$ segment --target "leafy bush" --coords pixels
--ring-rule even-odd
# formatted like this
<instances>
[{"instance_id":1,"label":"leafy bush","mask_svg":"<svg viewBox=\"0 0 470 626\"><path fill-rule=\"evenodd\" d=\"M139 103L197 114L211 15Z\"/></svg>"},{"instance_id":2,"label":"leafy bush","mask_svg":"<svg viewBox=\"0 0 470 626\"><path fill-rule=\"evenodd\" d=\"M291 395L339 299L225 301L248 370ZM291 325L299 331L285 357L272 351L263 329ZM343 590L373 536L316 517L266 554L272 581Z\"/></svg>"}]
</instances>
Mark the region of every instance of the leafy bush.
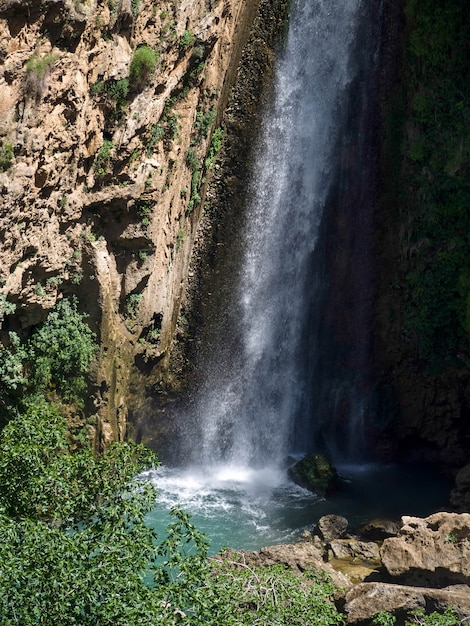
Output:
<instances>
[{"instance_id":1,"label":"leafy bush","mask_svg":"<svg viewBox=\"0 0 470 626\"><path fill-rule=\"evenodd\" d=\"M197 130L200 138L206 138L209 131L215 119L216 115L216 109L211 109L204 113L200 111L196 114L195 127Z\"/></svg>"},{"instance_id":2,"label":"leafy bush","mask_svg":"<svg viewBox=\"0 0 470 626\"><path fill-rule=\"evenodd\" d=\"M9 142L2 143L0 150L0 171L7 171L11 167L14 154L13 144Z\"/></svg>"},{"instance_id":3,"label":"leafy bush","mask_svg":"<svg viewBox=\"0 0 470 626\"><path fill-rule=\"evenodd\" d=\"M102 146L98 152L93 165L96 174L98 178L103 178L109 169L111 152L113 148L113 144L112 141L105 139Z\"/></svg>"},{"instance_id":4,"label":"leafy bush","mask_svg":"<svg viewBox=\"0 0 470 626\"><path fill-rule=\"evenodd\" d=\"M210 168L222 146L223 142L224 133L223 129L219 127L220 128L216 128L212 136L211 143L208 156L205 160L205 164L206 170Z\"/></svg>"},{"instance_id":5,"label":"leafy bush","mask_svg":"<svg viewBox=\"0 0 470 626\"><path fill-rule=\"evenodd\" d=\"M0 371L0 405L4 411L13 411L23 404L28 402L30 396L37 396L52 388L61 395L63 399L79 402L86 387L86 375L96 350L95 335L84 321L85 317L77 311L76 302L64 299L59 302L43 324L34 330L30 339L22 342L16 333L10 332L10 346L1 348Z\"/></svg>"},{"instance_id":6,"label":"leafy bush","mask_svg":"<svg viewBox=\"0 0 470 626\"><path fill-rule=\"evenodd\" d=\"M402 256L405 260L406 283L405 300L406 332L415 354L423 364L434 369L457 360L470 363L470 285L468 266L470 243L467 236L470 226L470 187L468 183L468 169L470 161L470 105L465 96L470 72L469 51L470 31L467 3L462 0L443 4L435 0L411 0L407 2L406 97L403 101L402 153L400 163L399 183L403 191L399 203L406 211L401 220L406 226L407 236L402 238Z\"/></svg>"},{"instance_id":7,"label":"leafy bush","mask_svg":"<svg viewBox=\"0 0 470 626\"><path fill-rule=\"evenodd\" d=\"M343 622L330 600L334 588L329 579L307 572L302 578L280 567L251 568L235 560L207 561L207 540L191 523L188 514L176 508L171 511L173 519L162 538L145 525L145 516L154 507L155 493L151 485L133 479L137 473L158 463L155 456L141 446L124 443L114 444L103 456L95 457L87 446L71 451L65 421L55 406L41 399L31 402L24 413L13 418L0 434L0 589L0 612L2 623L26 626L87 626L120 624L128 626L166 626L182 622L190 626L238 626L260 624L332 626Z\"/></svg>"},{"instance_id":8,"label":"leafy bush","mask_svg":"<svg viewBox=\"0 0 470 626\"><path fill-rule=\"evenodd\" d=\"M344 618L337 611L330 599L334 591L334 586L329 578L321 572L307 571L300 577L284 566L253 567L246 564L241 560L230 561L222 559L213 560L211 575L199 592L206 600L207 606L202 623L217 625L222 624L229 626L251 626L255 624L275 624L279 626L332 626L344 623Z\"/></svg>"},{"instance_id":9,"label":"leafy bush","mask_svg":"<svg viewBox=\"0 0 470 626\"><path fill-rule=\"evenodd\" d=\"M142 298L142 293L132 293L134 294L129 294L126 298L125 308L125 312L126 316L132 319L136 317L138 310L139 305Z\"/></svg>"},{"instance_id":10,"label":"leafy bush","mask_svg":"<svg viewBox=\"0 0 470 626\"><path fill-rule=\"evenodd\" d=\"M196 39L195 35L190 31L189 30L185 30L181 37L179 42L179 46L182 50L187 48L193 45Z\"/></svg>"},{"instance_id":11,"label":"leafy bush","mask_svg":"<svg viewBox=\"0 0 470 626\"><path fill-rule=\"evenodd\" d=\"M64 299L57 303L55 309L51 311L47 319L33 334L27 347L28 355L29 385L37 389L43 389L51 386L57 389L65 400L77 400L86 388L85 377L96 350L95 335L84 320L85 316L77 311L76 302Z\"/></svg>"},{"instance_id":12,"label":"leafy bush","mask_svg":"<svg viewBox=\"0 0 470 626\"><path fill-rule=\"evenodd\" d=\"M158 59L157 53L151 48L145 45L136 49L132 58L129 71L129 86L132 91L140 91L145 87L156 67Z\"/></svg>"},{"instance_id":13,"label":"leafy bush","mask_svg":"<svg viewBox=\"0 0 470 626\"><path fill-rule=\"evenodd\" d=\"M185 161L188 166L191 170L193 172L194 172L199 169L200 164L198 159L197 154L194 148L189 148L186 154Z\"/></svg>"}]
</instances>

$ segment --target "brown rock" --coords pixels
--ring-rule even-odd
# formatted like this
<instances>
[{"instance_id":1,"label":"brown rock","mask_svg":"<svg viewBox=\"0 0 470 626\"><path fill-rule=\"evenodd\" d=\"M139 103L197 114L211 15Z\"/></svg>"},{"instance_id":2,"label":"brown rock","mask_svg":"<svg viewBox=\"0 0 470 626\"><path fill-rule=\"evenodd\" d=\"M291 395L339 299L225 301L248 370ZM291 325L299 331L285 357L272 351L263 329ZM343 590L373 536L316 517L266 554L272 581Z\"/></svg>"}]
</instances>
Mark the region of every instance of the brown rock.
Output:
<instances>
[{"instance_id":1,"label":"brown rock","mask_svg":"<svg viewBox=\"0 0 470 626\"><path fill-rule=\"evenodd\" d=\"M380 553L383 564L390 575L399 577L403 580L436 586L453 583L463 583L467 584L470 580L470 514L437 513L426 518L408 517L402 517L402 526L399 537L386 539L383 544Z\"/></svg>"},{"instance_id":2,"label":"brown rock","mask_svg":"<svg viewBox=\"0 0 470 626\"><path fill-rule=\"evenodd\" d=\"M379 545L374 542L366 542L360 541L354 538L349 538L347 539L337 539L330 542L329 547L329 552L337 559L355 559L367 562L380 563Z\"/></svg>"},{"instance_id":3,"label":"brown rock","mask_svg":"<svg viewBox=\"0 0 470 626\"><path fill-rule=\"evenodd\" d=\"M343 538L346 534L348 526L348 520L340 515L329 515L323 516L319 519L315 529L315 531L326 544L333 540Z\"/></svg>"},{"instance_id":4,"label":"brown rock","mask_svg":"<svg viewBox=\"0 0 470 626\"><path fill-rule=\"evenodd\" d=\"M462 512L470 512L470 463L461 469L458 473L455 480L455 486L450 495L450 503L455 510Z\"/></svg>"},{"instance_id":5,"label":"brown rock","mask_svg":"<svg viewBox=\"0 0 470 626\"><path fill-rule=\"evenodd\" d=\"M373 541L380 541L390 537L397 536L400 529L400 522L386 519L375 519L362 526L359 530L360 535Z\"/></svg>"},{"instance_id":6,"label":"brown rock","mask_svg":"<svg viewBox=\"0 0 470 626\"><path fill-rule=\"evenodd\" d=\"M234 552L235 555L240 554L248 565L265 566L279 564L284 565L295 571L301 572L306 570L315 569L323 571L329 574L334 582L338 587L347 588L351 587L351 582L349 578L343 574L337 571L329 564L323 561L321 548L315 545L311 542L301 542L293 544L278 545L262 548L256 552L243 551L239 552Z\"/></svg>"},{"instance_id":7,"label":"brown rock","mask_svg":"<svg viewBox=\"0 0 470 626\"><path fill-rule=\"evenodd\" d=\"M368 622L372 616L380 611L388 611L403 619L407 613L426 608L429 613L435 610L442 611L449 606L453 607L464 615L469 615L470 597L470 588L465 585L457 585L441 589L418 588L393 584L379 583L360 583L347 592L346 597L345 609L348 624L355 624Z\"/></svg>"}]
</instances>

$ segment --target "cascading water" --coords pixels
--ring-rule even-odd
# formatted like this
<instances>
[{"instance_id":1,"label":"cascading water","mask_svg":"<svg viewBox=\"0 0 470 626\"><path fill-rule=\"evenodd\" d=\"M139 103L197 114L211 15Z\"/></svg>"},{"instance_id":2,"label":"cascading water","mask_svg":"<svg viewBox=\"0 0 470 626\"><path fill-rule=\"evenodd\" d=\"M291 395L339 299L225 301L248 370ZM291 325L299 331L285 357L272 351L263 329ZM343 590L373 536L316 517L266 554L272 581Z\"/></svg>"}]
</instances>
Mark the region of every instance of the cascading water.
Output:
<instances>
[{"instance_id":1,"label":"cascading water","mask_svg":"<svg viewBox=\"0 0 470 626\"><path fill-rule=\"evenodd\" d=\"M158 489L161 506L179 504L193 513L196 523L212 537L214 550L225 544L247 548L292 539L293 534L322 514L365 508L359 492L341 496L329 504L291 484L285 475L286 459L292 453L309 451L315 446L320 413L330 404L334 416L341 414L345 394L349 396L347 428L337 428L344 439L359 425L365 410L353 392L363 383L367 349L361 306L343 320L354 328L359 343L352 350L353 378L343 380L335 374L335 360L324 356L328 350L322 337L327 287L325 277L325 210L340 205L339 196L350 196L349 211L358 211L348 221L362 223L361 207L371 199L359 189L364 179L356 173L367 169L367 132L362 132L369 69L374 66L378 16L376 3L365 0L293 0L288 36L277 64L273 100L266 112L254 161L243 232L241 265L235 275L227 275L232 294L201 364L203 380L180 418L177 440L179 467L165 468L151 475ZM367 229L363 226L355 247L366 251ZM323 368L331 378L332 390L317 383ZM331 449L340 449L330 431L323 434ZM389 479L388 504L393 504L393 479ZM367 267L366 255L358 255L360 270ZM152 523L158 526L160 513L157 507ZM366 300L363 284L357 296ZM374 512L369 501L365 518ZM374 493L369 483L365 493ZM382 507L376 514L388 514Z\"/></svg>"},{"instance_id":2,"label":"cascading water","mask_svg":"<svg viewBox=\"0 0 470 626\"><path fill-rule=\"evenodd\" d=\"M205 366L206 380L193 411L199 416L198 433L192 432L195 460L208 464L221 462L254 467L282 464L287 454L300 445L294 434L300 431L303 442L312 445L311 394L305 357L315 360L315 342L305 338L307 324L312 336L312 318L323 280L314 269L313 262L323 211L337 172L338 147L347 117L348 89L357 72L353 58L362 1L298 0L293 3L289 32L284 51L277 67L274 101L266 115L252 173L244 237L244 258L230 305L231 333L237 337L236 351L229 354L219 347Z\"/></svg>"}]
</instances>

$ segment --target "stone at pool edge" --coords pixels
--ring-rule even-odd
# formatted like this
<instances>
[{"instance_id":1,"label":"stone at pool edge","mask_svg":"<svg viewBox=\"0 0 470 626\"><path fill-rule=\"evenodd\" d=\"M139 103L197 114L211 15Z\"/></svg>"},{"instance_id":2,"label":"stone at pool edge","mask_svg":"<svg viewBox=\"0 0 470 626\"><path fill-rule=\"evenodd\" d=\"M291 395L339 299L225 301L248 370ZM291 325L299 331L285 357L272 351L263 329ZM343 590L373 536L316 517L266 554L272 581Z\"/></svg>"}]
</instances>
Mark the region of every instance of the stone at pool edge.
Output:
<instances>
[{"instance_id":1,"label":"stone at pool edge","mask_svg":"<svg viewBox=\"0 0 470 626\"><path fill-rule=\"evenodd\" d=\"M300 486L313 492L320 496L327 495L336 489L339 485L340 480L337 471L323 454L310 453L287 470L291 480Z\"/></svg>"}]
</instances>

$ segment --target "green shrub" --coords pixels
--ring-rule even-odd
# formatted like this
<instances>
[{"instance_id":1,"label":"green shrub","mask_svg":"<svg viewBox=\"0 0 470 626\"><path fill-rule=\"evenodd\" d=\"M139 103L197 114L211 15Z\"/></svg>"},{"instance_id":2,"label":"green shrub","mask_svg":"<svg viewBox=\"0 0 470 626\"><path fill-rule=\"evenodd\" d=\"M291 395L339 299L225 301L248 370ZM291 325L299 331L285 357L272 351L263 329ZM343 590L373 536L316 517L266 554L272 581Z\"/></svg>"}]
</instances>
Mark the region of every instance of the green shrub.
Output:
<instances>
[{"instance_id":1,"label":"green shrub","mask_svg":"<svg viewBox=\"0 0 470 626\"><path fill-rule=\"evenodd\" d=\"M127 317L133 319L136 317L139 305L142 298L142 294L138 293L129 294L126 298L125 309L125 313Z\"/></svg>"},{"instance_id":2,"label":"green shrub","mask_svg":"<svg viewBox=\"0 0 470 626\"><path fill-rule=\"evenodd\" d=\"M98 178L102 178L108 172L110 163L110 157L113 146L112 141L105 139L102 146L99 151L95 159L93 167L96 174Z\"/></svg>"},{"instance_id":3,"label":"green shrub","mask_svg":"<svg viewBox=\"0 0 470 626\"><path fill-rule=\"evenodd\" d=\"M29 340L21 341L16 333L9 333L10 344L0 349L0 407L4 413L13 412L29 401L30 397L40 395L49 390L54 390L65 400L81 403L81 399L86 386L86 375L97 348L95 335L85 322L85 316L77 311L75 300L62 299L50 313L46 321L34 330Z\"/></svg>"},{"instance_id":4,"label":"green shrub","mask_svg":"<svg viewBox=\"0 0 470 626\"><path fill-rule=\"evenodd\" d=\"M181 37L179 42L179 46L181 49L185 49L193 45L195 41L196 37L195 36L191 31L187 30L185 30Z\"/></svg>"},{"instance_id":5,"label":"green shrub","mask_svg":"<svg viewBox=\"0 0 470 626\"><path fill-rule=\"evenodd\" d=\"M199 169L200 164L198 159L197 154L194 148L189 148L186 154L185 161L188 166L191 170L193 172L194 172Z\"/></svg>"},{"instance_id":6,"label":"green shrub","mask_svg":"<svg viewBox=\"0 0 470 626\"><path fill-rule=\"evenodd\" d=\"M209 131L215 119L216 115L216 109L209 109L206 113L198 112L196 116L195 127L198 132L198 136L201 138L206 138Z\"/></svg>"},{"instance_id":7,"label":"green shrub","mask_svg":"<svg viewBox=\"0 0 470 626\"><path fill-rule=\"evenodd\" d=\"M151 124L149 127L149 138L147 142L146 149L147 155L150 156L153 154L155 148L158 144L163 138L165 134L165 130L163 126L159 124Z\"/></svg>"},{"instance_id":8,"label":"green shrub","mask_svg":"<svg viewBox=\"0 0 470 626\"><path fill-rule=\"evenodd\" d=\"M212 136L211 143L208 155L205 160L204 164L206 169L210 168L222 146L223 142L224 133L223 129L219 127L220 128L216 128Z\"/></svg>"},{"instance_id":9,"label":"green shrub","mask_svg":"<svg viewBox=\"0 0 470 626\"><path fill-rule=\"evenodd\" d=\"M192 626L251 626L255 624L275 624L279 626L332 626L342 624L343 620L331 600L335 587L326 576L313 572L297 575L281 566L252 567L236 562L235 556L208 561L207 540L191 523L188 514L175 507L171 512L172 521L161 538L145 525L146 516L155 505L154 487L133 478L142 470L157 465L156 457L141 446L125 443L114 444L102 456L96 457L88 446L72 450L65 421L56 407L43 399L29 403L27 410L10 421L0 434L0 602L1 623L28 626L88 626L118 624L130 626L165 626L182 623Z\"/></svg>"},{"instance_id":10,"label":"green shrub","mask_svg":"<svg viewBox=\"0 0 470 626\"><path fill-rule=\"evenodd\" d=\"M155 70L158 59L157 53L151 48L147 46L141 46L135 50L131 62L129 72L129 86L132 91L141 91L149 81L152 74Z\"/></svg>"},{"instance_id":11,"label":"green shrub","mask_svg":"<svg viewBox=\"0 0 470 626\"><path fill-rule=\"evenodd\" d=\"M13 144L9 142L2 143L0 150L0 171L7 171L11 167L14 154Z\"/></svg>"},{"instance_id":12,"label":"green shrub","mask_svg":"<svg viewBox=\"0 0 470 626\"><path fill-rule=\"evenodd\" d=\"M76 302L64 299L57 303L55 309L50 312L46 321L36 329L27 345L28 361L28 376L29 386L33 389L55 388L64 399L78 401L86 387L85 377L97 348L95 341L96 337L84 320L85 316L77 311Z\"/></svg>"}]
</instances>

